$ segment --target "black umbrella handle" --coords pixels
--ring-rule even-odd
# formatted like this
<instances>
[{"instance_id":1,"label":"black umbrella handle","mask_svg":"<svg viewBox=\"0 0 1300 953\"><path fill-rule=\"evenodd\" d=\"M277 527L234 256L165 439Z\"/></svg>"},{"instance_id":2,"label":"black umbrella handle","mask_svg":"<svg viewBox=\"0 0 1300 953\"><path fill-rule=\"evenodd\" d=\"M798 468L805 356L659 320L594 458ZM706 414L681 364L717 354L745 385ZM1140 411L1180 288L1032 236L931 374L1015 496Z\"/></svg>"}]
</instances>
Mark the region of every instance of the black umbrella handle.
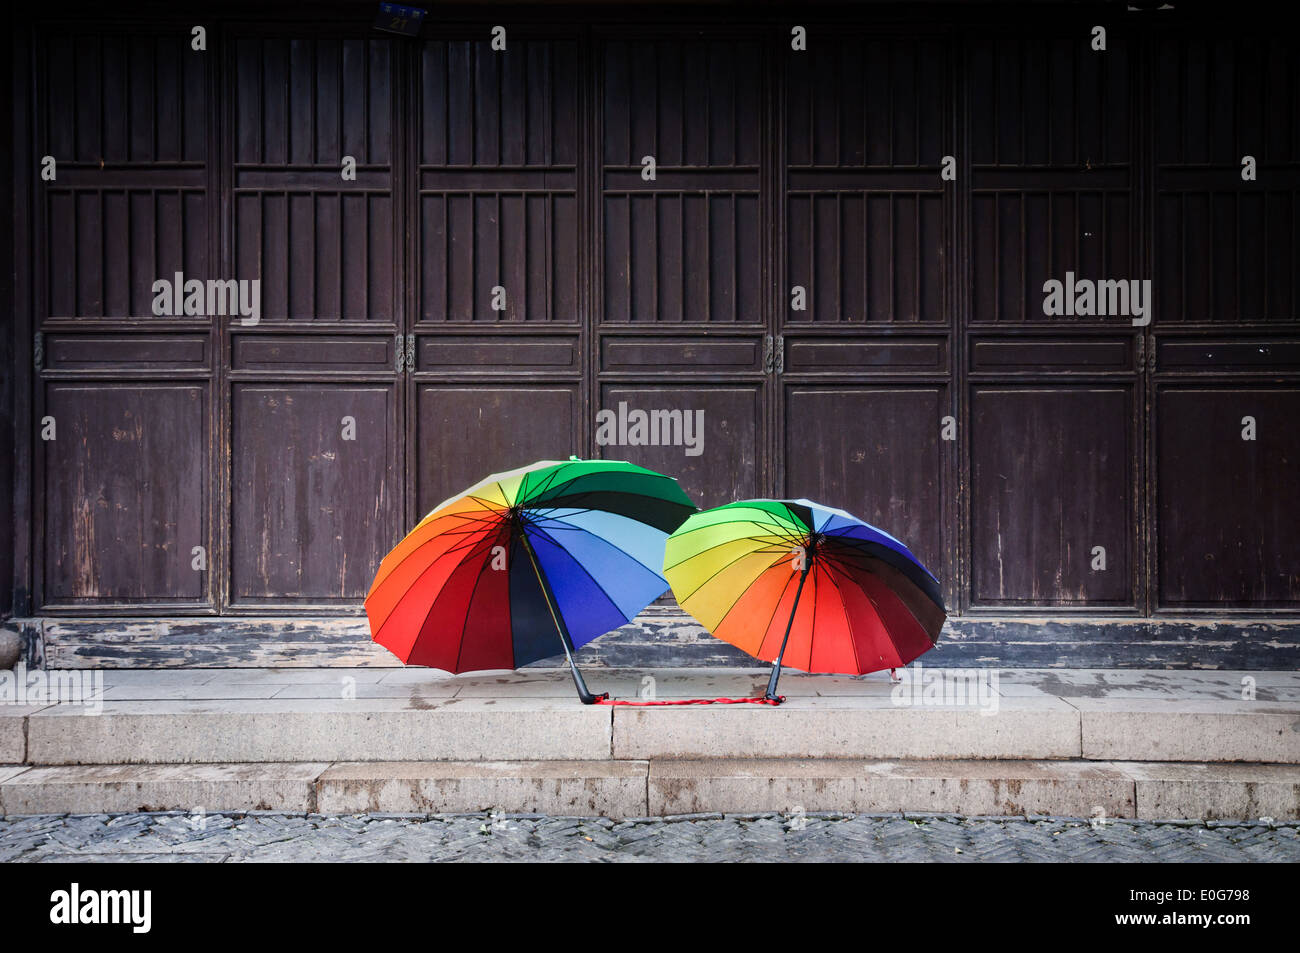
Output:
<instances>
[{"instance_id":1,"label":"black umbrella handle","mask_svg":"<svg viewBox=\"0 0 1300 953\"><path fill-rule=\"evenodd\" d=\"M813 561L813 550L811 546L807 548L805 564L801 572L799 582L785 633L778 656L773 667L765 695L767 700L779 703L784 701L784 697L776 695L776 688L780 676L783 657L795 617L800 596L810 568Z\"/></svg>"}]
</instances>

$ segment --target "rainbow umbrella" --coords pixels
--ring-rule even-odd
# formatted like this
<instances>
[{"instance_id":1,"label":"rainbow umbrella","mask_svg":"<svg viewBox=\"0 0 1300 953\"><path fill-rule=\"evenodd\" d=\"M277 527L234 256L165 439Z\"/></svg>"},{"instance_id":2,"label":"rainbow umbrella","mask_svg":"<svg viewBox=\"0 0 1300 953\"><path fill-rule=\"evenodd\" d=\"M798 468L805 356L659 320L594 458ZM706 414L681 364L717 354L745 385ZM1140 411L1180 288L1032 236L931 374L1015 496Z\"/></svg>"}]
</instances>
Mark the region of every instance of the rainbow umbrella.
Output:
<instances>
[{"instance_id":1,"label":"rainbow umbrella","mask_svg":"<svg viewBox=\"0 0 1300 953\"><path fill-rule=\"evenodd\" d=\"M573 651L602 634L624 624L669 588L660 572L665 539L696 507L672 478L625 462L571 458L568 462L546 461L492 476L434 509L383 559L365 602L373 639L405 662L454 672L516 668L555 654L557 633L583 703L595 702L573 660Z\"/></svg>"},{"instance_id":2,"label":"rainbow umbrella","mask_svg":"<svg viewBox=\"0 0 1300 953\"><path fill-rule=\"evenodd\" d=\"M860 674L903 666L934 646L946 616L938 582L901 541L845 512L802 499L740 501L693 514L666 540L664 571L679 604L716 636L763 660L775 662L765 697L777 702L775 691L783 661L803 671Z\"/></svg>"}]
</instances>

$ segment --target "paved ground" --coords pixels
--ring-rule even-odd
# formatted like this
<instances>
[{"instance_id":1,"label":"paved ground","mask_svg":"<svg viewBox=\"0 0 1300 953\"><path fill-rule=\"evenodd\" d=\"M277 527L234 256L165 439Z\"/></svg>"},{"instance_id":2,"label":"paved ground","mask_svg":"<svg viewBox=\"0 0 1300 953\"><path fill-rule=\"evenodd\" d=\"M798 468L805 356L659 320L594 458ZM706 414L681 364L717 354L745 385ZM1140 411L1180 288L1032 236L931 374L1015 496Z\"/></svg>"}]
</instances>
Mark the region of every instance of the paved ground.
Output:
<instances>
[{"instance_id":1,"label":"paved ground","mask_svg":"<svg viewBox=\"0 0 1300 953\"><path fill-rule=\"evenodd\" d=\"M925 861L1300 862L1300 825L1243 825L1117 821L1095 825L1086 820L957 818L952 816L712 815L638 821L491 815L424 817L365 815L336 816L263 814L198 816L174 813L82 816L0 817L0 862L114 861L119 862L448 861Z\"/></svg>"}]
</instances>

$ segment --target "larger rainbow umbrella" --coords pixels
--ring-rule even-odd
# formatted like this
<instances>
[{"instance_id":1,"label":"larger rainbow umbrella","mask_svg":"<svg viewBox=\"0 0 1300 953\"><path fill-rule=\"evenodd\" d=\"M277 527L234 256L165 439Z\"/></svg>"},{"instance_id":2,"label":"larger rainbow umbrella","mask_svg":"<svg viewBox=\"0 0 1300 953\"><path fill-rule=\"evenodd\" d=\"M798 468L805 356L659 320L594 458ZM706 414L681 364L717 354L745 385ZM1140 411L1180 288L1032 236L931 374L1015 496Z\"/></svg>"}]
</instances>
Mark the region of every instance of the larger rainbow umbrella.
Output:
<instances>
[{"instance_id":1,"label":"larger rainbow umbrella","mask_svg":"<svg viewBox=\"0 0 1300 953\"><path fill-rule=\"evenodd\" d=\"M365 602L373 639L405 662L454 672L516 668L556 654L558 636L583 703L595 702L574 662L573 651L602 634L624 624L669 588L660 570L666 536L697 509L673 478L625 462L571 458L568 462L544 461L492 476L435 508L383 559Z\"/></svg>"},{"instance_id":2,"label":"larger rainbow umbrella","mask_svg":"<svg viewBox=\"0 0 1300 953\"><path fill-rule=\"evenodd\" d=\"M946 617L938 581L900 540L844 511L803 500L747 500L692 514L666 541L664 571L679 604L716 636L760 659L774 663L765 697L777 702L775 690L783 663L808 672L860 674L905 666L935 644Z\"/></svg>"}]
</instances>

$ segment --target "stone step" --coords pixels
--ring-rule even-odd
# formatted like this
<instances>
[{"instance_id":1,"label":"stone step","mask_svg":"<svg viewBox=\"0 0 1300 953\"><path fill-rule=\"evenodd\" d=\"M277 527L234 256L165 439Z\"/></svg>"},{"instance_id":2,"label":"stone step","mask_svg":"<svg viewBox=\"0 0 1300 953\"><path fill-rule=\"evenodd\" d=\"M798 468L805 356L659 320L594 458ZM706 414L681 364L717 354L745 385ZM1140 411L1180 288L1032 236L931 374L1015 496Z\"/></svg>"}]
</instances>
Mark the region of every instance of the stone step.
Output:
<instances>
[{"instance_id":1,"label":"stone step","mask_svg":"<svg viewBox=\"0 0 1300 953\"><path fill-rule=\"evenodd\" d=\"M997 760L710 759L706 760L299 762L202 764L0 766L0 815L181 811L201 826L205 813L259 811L299 813L489 813L622 818L703 813L781 813L794 825L809 812L928 813L1001 816L1039 815L1088 818L1099 824L1117 818L1300 821L1300 767L1289 765L1089 761Z\"/></svg>"},{"instance_id":2,"label":"stone step","mask_svg":"<svg viewBox=\"0 0 1300 953\"><path fill-rule=\"evenodd\" d=\"M44 705L28 696L0 706L0 763L72 764L238 762L642 760L736 758L919 760L956 759L1300 763L1300 673L1017 670L990 673L962 703L920 690L920 682L895 686L884 675L855 678L787 673L781 683L784 705L581 706L566 672L532 671L455 677L422 669L358 669L99 671L93 697ZM590 673L591 688L630 701L648 693L658 700L756 696L767 682L763 671L702 670L653 673L633 670ZM959 686L961 671L925 670L925 677L940 676Z\"/></svg>"},{"instance_id":3,"label":"stone step","mask_svg":"<svg viewBox=\"0 0 1300 953\"><path fill-rule=\"evenodd\" d=\"M898 707L886 696L792 696L783 706L729 705L640 708L583 706L572 698L531 695L442 697L408 693L398 697L167 699L104 701L97 716L76 705L0 709L0 755L6 762L47 764L211 762L621 760L736 758L965 759L1087 760L1300 763L1300 704L1214 700L1072 699L1045 697L1001 697L996 711L944 706Z\"/></svg>"},{"instance_id":4,"label":"stone step","mask_svg":"<svg viewBox=\"0 0 1300 953\"><path fill-rule=\"evenodd\" d=\"M649 762L648 805L651 815L709 812L731 813L848 811L866 813L914 812L971 815L1045 815L1088 818L1193 819L1300 819L1300 766L1264 764L1174 764L1154 762L1034 761L933 761L727 760Z\"/></svg>"}]
</instances>

